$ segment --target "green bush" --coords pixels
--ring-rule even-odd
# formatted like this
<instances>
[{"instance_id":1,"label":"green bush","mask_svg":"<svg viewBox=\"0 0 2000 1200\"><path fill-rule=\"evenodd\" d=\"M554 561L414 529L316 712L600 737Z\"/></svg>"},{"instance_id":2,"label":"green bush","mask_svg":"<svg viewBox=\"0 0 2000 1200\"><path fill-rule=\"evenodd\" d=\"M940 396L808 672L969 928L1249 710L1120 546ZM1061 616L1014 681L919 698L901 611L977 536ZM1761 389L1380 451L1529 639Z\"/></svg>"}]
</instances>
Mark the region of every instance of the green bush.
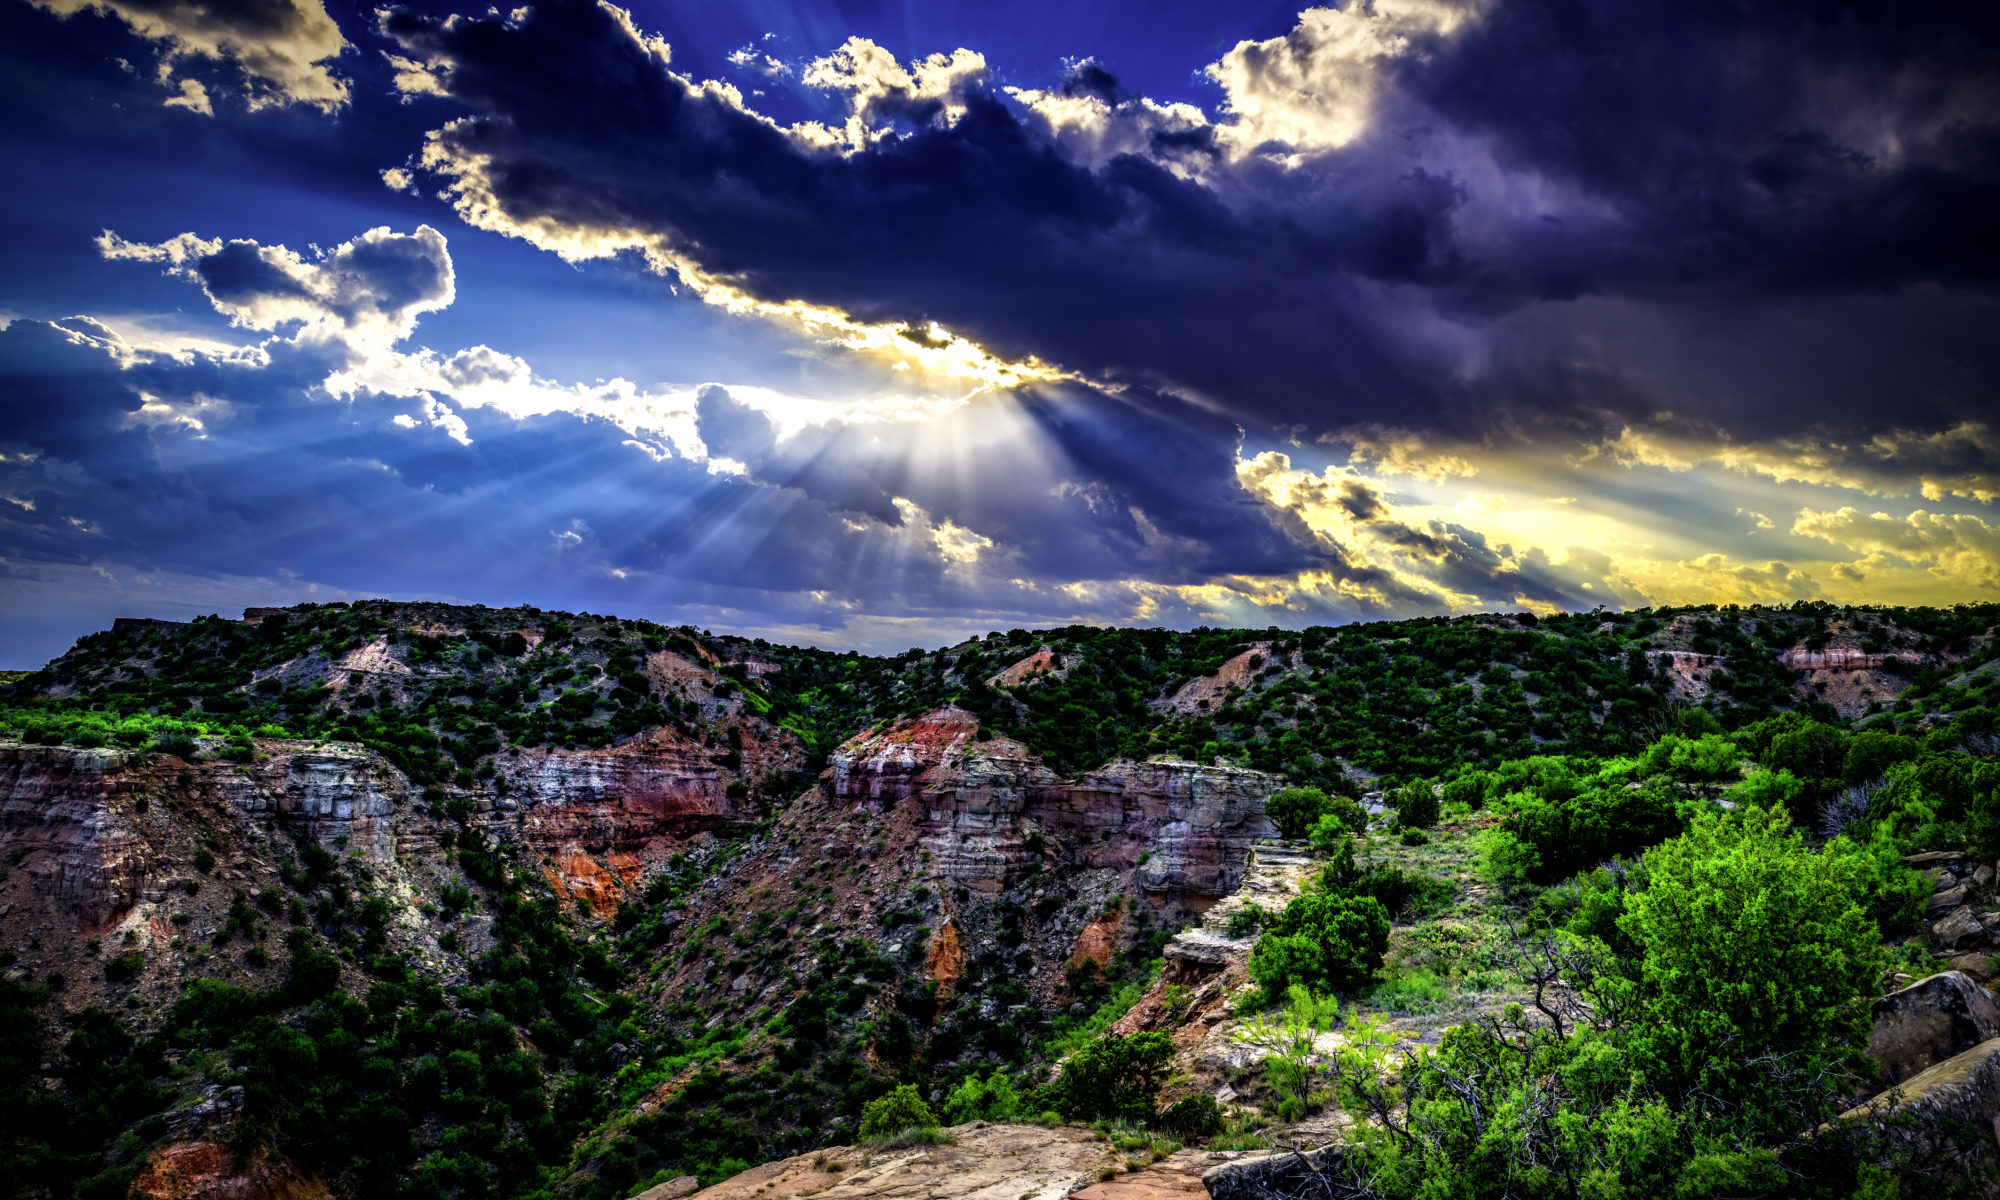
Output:
<instances>
[{"instance_id":1,"label":"green bush","mask_svg":"<svg viewBox=\"0 0 2000 1200\"><path fill-rule=\"evenodd\" d=\"M1022 1100L1011 1078L1003 1068L995 1067L983 1081L977 1074L968 1075L944 1100L945 1121L956 1124L977 1120L996 1122L1012 1120L1022 1115Z\"/></svg>"},{"instance_id":2,"label":"green bush","mask_svg":"<svg viewBox=\"0 0 2000 1200\"><path fill-rule=\"evenodd\" d=\"M1665 775L1683 784L1712 784L1734 779L1740 770L1743 753L1736 744L1717 731L1693 738L1672 733L1651 745L1641 758L1642 773L1648 775Z\"/></svg>"},{"instance_id":3,"label":"green bush","mask_svg":"<svg viewBox=\"0 0 2000 1200\"><path fill-rule=\"evenodd\" d=\"M1842 781L1851 785L1863 783L1885 775L1891 766L1920 757L1921 747L1916 739L1886 731L1872 730L1855 734L1849 741L1841 773Z\"/></svg>"},{"instance_id":4,"label":"green bush","mask_svg":"<svg viewBox=\"0 0 2000 1200\"><path fill-rule=\"evenodd\" d=\"M1488 834L1486 861L1489 874L1505 883L1549 883L1613 858L1631 855L1679 831L1683 823L1677 800L1669 785L1652 782L1633 788L1614 772L1589 780L1583 789L1560 801L1528 791L1505 798L1513 810L1502 826Z\"/></svg>"},{"instance_id":5,"label":"green bush","mask_svg":"<svg viewBox=\"0 0 2000 1200\"><path fill-rule=\"evenodd\" d=\"M1328 794L1316 787L1293 786L1281 789L1267 799L1265 809L1283 837L1290 839L1305 839L1321 818L1333 809Z\"/></svg>"},{"instance_id":6,"label":"green bush","mask_svg":"<svg viewBox=\"0 0 2000 1200\"><path fill-rule=\"evenodd\" d=\"M1842 774L1850 749L1850 736L1847 731L1818 722L1807 721L1800 727L1775 736L1762 758L1763 765L1774 770L1788 770L1798 778L1814 782L1837 780Z\"/></svg>"},{"instance_id":7,"label":"green bush","mask_svg":"<svg viewBox=\"0 0 2000 1200\"><path fill-rule=\"evenodd\" d=\"M1748 809L1736 814L1706 813L1683 835L1647 853L1648 887L1631 895L1619 929L1645 949L1638 976L1650 1003L1650 1036L1668 1069L1688 1081L1706 1077L1713 1056L1741 1059L1747 1046L1779 1053L1820 1053L1866 1038L1873 987L1882 964L1878 930L1856 899L1858 865L1848 856L1817 854L1805 847L1782 810Z\"/></svg>"},{"instance_id":8,"label":"green bush","mask_svg":"<svg viewBox=\"0 0 2000 1200\"><path fill-rule=\"evenodd\" d=\"M1329 851L1344 837L1361 835L1367 830L1369 819L1367 812L1357 801L1345 796L1332 796L1329 801L1329 809L1320 816L1308 831L1308 838L1316 849L1323 853Z\"/></svg>"},{"instance_id":9,"label":"green bush","mask_svg":"<svg viewBox=\"0 0 2000 1200\"><path fill-rule=\"evenodd\" d=\"M107 961L103 968L104 977L108 982L117 983L128 982L137 978L143 972L145 961L143 954L136 950L123 953Z\"/></svg>"},{"instance_id":10,"label":"green bush","mask_svg":"<svg viewBox=\"0 0 2000 1200\"><path fill-rule=\"evenodd\" d=\"M1405 784L1394 793L1393 804L1397 814L1397 826L1404 828L1428 828L1436 825L1440 814L1440 802L1430 783L1421 781Z\"/></svg>"},{"instance_id":11,"label":"green bush","mask_svg":"<svg viewBox=\"0 0 2000 1200\"><path fill-rule=\"evenodd\" d=\"M1357 860L1353 840L1347 839L1337 846L1310 885L1320 893L1331 896L1371 897L1392 917L1427 915L1442 909L1456 899L1457 889L1447 881L1418 872L1407 872L1391 865ZM1425 836L1419 831L1411 830L1405 832Z\"/></svg>"},{"instance_id":12,"label":"green bush","mask_svg":"<svg viewBox=\"0 0 2000 1200\"><path fill-rule=\"evenodd\" d=\"M1244 938L1255 932L1262 926L1268 915L1265 909L1255 904L1247 904L1230 913L1226 925L1226 934L1232 938Z\"/></svg>"},{"instance_id":13,"label":"green bush","mask_svg":"<svg viewBox=\"0 0 2000 1200\"><path fill-rule=\"evenodd\" d=\"M1212 1095L1202 1094L1186 1098L1171 1105L1161 1113L1157 1123L1160 1130L1185 1142L1198 1141L1213 1137L1222 1132L1225 1123L1219 1105Z\"/></svg>"},{"instance_id":14,"label":"green bush","mask_svg":"<svg viewBox=\"0 0 2000 1200\"><path fill-rule=\"evenodd\" d=\"M930 1129L938 1126L938 1119L912 1084L902 1084L892 1091L867 1103L863 1109L860 1136L867 1139L888 1138L912 1129Z\"/></svg>"},{"instance_id":15,"label":"green bush","mask_svg":"<svg viewBox=\"0 0 2000 1200\"><path fill-rule=\"evenodd\" d=\"M1478 809L1487 799L1485 788L1486 782L1485 773L1475 771L1466 773L1443 785L1443 798L1444 803Z\"/></svg>"},{"instance_id":16,"label":"green bush","mask_svg":"<svg viewBox=\"0 0 2000 1200\"><path fill-rule=\"evenodd\" d=\"M1282 996L1294 983L1318 991L1351 991L1368 981L1379 969L1387 950L1390 920L1385 905L1371 896L1311 894L1296 898L1270 922L1251 953L1248 970L1269 996Z\"/></svg>"},{"instance_id":17,"label":"green bush","mask_svg":"<svg viewBox=\"0 0 2000 1200\"><path fill-rule=\"evenodd\" d=\"M1110 1035L1084 1046L1064 1063L1061 1077L1047 1090L1055 1108L1068 1119L1152 1121L1156 1114L1156 1096L1169 1075L1175 1048L1165 1033L1150 1032L1128 1035Z\"/></svg>"}]
</instances>

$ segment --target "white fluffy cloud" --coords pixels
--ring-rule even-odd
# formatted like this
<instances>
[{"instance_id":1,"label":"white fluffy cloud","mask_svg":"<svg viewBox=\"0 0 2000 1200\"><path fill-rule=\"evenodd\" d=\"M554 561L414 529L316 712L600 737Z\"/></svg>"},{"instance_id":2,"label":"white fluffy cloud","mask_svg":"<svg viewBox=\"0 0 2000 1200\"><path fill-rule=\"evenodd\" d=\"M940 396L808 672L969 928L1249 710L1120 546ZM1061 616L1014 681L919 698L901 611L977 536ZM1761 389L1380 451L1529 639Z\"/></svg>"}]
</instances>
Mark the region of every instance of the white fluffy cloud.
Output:
<instances>
[{"instance_id":1,"label":"white fluffy cloud","mask_svg":"<svg viewBox=\"0 0 2000 1200\"><path fill-rule=\"evenodd\" d=\"M615 425L653 458L711 459L695 423L698 396L708 383L645 389L622 377L590 384L556 382L538 374L526 360L482 344L448 353L402 346L423 314L449 307L455 296L455 274L445 237L425 224L409 235L380 227L310 258L282 245L181 234L157 243L130 242L107 229L97 241L105 258L155 263L202 287L212 305L239 327L284 334L262 348L235 348L234 356L261 355L278 342L331 350L330 372L316 382L323 393L346 400L367 393L409 399L416 406L393 423L401 429L440 429L463 445L472 439L460 410L487 409L519 420L561 413ZM966 403L965 397L885 394L850 400L824 400L738 384L728 389L736 401L761 412L781 441L814 426L920 420L940 416ZM126 338L106 338L105 351L129 362L140 356ZM163 410L141 412L155 421L172 415Z\"/></svg>"},{"instance_id":2,"label":"white fluffy cloud","mask_svg":"<svg viewBox=\"0 0 2000 1200\"><path fill-rule=\"evenodd\" d=\"M810 87L846 94L851 112L838 135L814 124L800 126L794 133L818 144L842 144L854 150L890 134L896 122L925 123L933 119L954 120L963 112L965 91L984 84L989 71L983 55L960 47L949 54L933 54L904 66L887 50L867 38L852 37L831 54L810 63L801 73L801 82Z\"/></svg>"},{"instance_id":3,"label":"white fluffy cloud","mask_svg":"<svg viewBox=\"0 0 2000 1200\"><path fill-rule=\"evenodd\" d=\"M1204 72L1225 90L1224 113L1234 120L1222 127L1236 155L1257 152L1267 146L1282 147L1282 156L1331 149L1347 144L1365 131L1391 61L1421 51L1426 41L1447 36L1478 15L1479 4L1454 0L1377 0L1373 3L1305 10L1289 33L1263 41L1241 41Z\"/></svg>"},{"instance_id":4,"label":"white fluffy cloud","mask_svg":"<svg viewBox=\"0 0 2000 1200\"><path fill-rule=\"evenodd\" d=\"M353 345L384 348L411 334L420 315L449 307L455 296L454 271L444 235L425 224L409 235L399 234L381 226L311 259L283 246L266 246L247 240L204 239L190 231L158 243L132 242L107 229L96 242L104 258L163 263L169 271L200 284L214 307L238 326L267 332L297 321L307 337L334 337Z\"/></svg>"},{"instance_id":5,"label":"white fluffy cloud","mask_svg":"<svg viewBox=\"0 0 2000 1200\"><path fill-rule=\"evenodd\" d=\"M1900 519L1883 512L1864 514L1851 506L1832 511L1801 510L1792 528L1794 533L1831 542L1868 557L1890 555L1921 567L1945 582L1987 590L2000 589L2000 528L1971 513L1934 513L1919 509Z\"/></svg>"},{"instance_id":6,"label":"white fluffy cloud","mask_svg":"<svg viewBox=\"0 0 2000 1200\"><path fill-rule=\"evenodd\" d=\"M349 101L349 84L334 74L331 64L349 45L320 0L262 0L249 4L222 4L207 0L29 0L34 4L65 19L90 10L121 20L139 36L160 45L159 81L176 89L165 103L209 116L214 112L207 88L199 81L176 78L187 60L203 59L234 64L245 75L245 98L250 109L297 104L332 112Z\"/></svg>"},{"instance_id":7,"label":"white fluffy cloud","mask_svg":"<svg viewBox=\"0 0 2000 1200\"><path fill-rule=\"evenodd\" d=\"M1989 503L2000 498L2000 428L1970 420L1936 431L1890 429L1858 440L1805 436L1754 441L1733 439L1721 430L1666 418L1644 425L1629 426L1596 450L1628 465L1656 466L1679 472L1710 464L1779 481L1841 487L1876 495L1918 494L1934 502L1956 495Z\"/></svg>"}]
</instances>

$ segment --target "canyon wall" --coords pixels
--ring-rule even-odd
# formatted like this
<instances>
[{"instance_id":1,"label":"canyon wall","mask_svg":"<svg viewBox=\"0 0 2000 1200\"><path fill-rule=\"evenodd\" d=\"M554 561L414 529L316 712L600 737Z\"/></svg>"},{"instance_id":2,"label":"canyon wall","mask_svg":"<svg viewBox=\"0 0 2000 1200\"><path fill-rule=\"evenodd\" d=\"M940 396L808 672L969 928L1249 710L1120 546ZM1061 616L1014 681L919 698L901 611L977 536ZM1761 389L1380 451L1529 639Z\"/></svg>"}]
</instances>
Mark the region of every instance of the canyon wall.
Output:
<instances>
[{"instance_id":1,"label":"canyon wall","mask_svg":"<svg viewBox=\"0 0 2000 1200\"><path fill-rule=\"evenodd\" d=\"M447 841L470 833L520 845L526 865L539 870L566 898L606 914L641 875L717 824L758 816L760 780L791 777L804 758L792 736L763 727L705 745L665 729L604 749L537 749L501 755L495 778L427 800L389 761L353 743L260 740L250 762L117 750L0 743L0 939L30 971L87 980L96 976L93 944L154 950L167 943L198 955L200 939L223 921L234 892L254 893L279 881L281 864L298 856L294 839L309 840L340 856L361 859L406 910L420 907L457 874Z\"/></svg>"},{"instance_id":2,"label":"canyon wall","mask_svg":"<svg viewBox=\"0 0 2000 1200\"><path fill-rule=\"evenodd\" d=\"M879 809L904 804L922 808L922 844L947 878L988 895L1005 891L1036 867L1107 868L1133 875L1139 888L1198 909L1236 889L1252 842L1275 836L1263 803L1282 781L1262 772L1181 761L1117 761L1071 778L1060 777L1021 743L1001 737L981 738L976 718L961 709L945 708L863 734L834 753L827 786L834 799Z\"/></svg>"}]
</instances>

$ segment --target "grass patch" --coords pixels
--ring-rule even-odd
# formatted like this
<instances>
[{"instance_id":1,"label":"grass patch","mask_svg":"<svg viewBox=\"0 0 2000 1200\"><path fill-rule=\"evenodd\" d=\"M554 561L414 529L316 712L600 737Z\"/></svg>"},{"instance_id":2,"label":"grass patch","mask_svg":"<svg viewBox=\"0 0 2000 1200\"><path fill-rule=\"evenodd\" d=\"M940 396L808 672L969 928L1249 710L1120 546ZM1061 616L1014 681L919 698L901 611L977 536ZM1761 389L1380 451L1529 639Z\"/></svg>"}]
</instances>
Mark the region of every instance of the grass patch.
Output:
<instances>
[{"instance_id":1,"label":"grass patch","mask_svg":"<svg viewBox=\"0 0 2000 1200\"><path fill-rule=\"evenodd\" d=\"M1447 1007L1452 995L1450 987L1431 970L1420 968L1398 970L1375 987L1367 995L1368 1006L1401 1013L1435 1013Z\"/></svg>"}]
</instances>

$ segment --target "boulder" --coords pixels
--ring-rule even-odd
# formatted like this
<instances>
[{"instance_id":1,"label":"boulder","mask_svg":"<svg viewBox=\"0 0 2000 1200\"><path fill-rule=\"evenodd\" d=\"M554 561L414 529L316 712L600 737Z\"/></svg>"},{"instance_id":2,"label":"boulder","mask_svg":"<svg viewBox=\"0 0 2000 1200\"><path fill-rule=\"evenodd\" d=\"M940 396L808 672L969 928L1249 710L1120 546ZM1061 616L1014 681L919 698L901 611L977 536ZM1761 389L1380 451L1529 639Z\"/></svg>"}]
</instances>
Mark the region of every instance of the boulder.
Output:
<instances>
[{"instance_id":1,"label":"boulder","mask_svg":"<svg viewBox=\"0 0 2000 1200\"><path fill-rule=\"evenodd\" d=\"M1247 1156L1211 1169L1202 1176L1202 1182L1212 1200L1276 1200L1283 1197L1337 1193L1316 1185L1341 1166L1341 1150L1336 1145L1309 1151L1285 1151Z\"/></svg>"},{"instance_id":2,"label":"boulder","mask_svg":"<svg viewBox=\"0 0 2000 1200\"><path fill-rule=\"evenodd\" d=\"M1973 1194L1994 1197L1991 1170L1996 1157L1996 1121L2000 1121L2000 1038L1994 1038L1934 1065L1841 1115L1842 1122L1867 1121L1878 1125L1881 1135L1901 1149L1893 1158L1920 1175L1935 1177L1932 1182L1962 1179L1967 1173L1987 1176L1987 1187ZM1902 1195L1937 1194L1920 1189L1916 1179L1904 1178Z\"/></svg>"},{"instance_id":3,"label":"boulder","mask_svg":"<svg viewBox=\"0 0 2000 1200\"><path fill-rule=\"evenodd\" d=\"M1873 1004L1874 1024L1867 1051L1881 1069L1885 1084L1897 1084L2000 1034L2000 1001L1962 970L1953 970L1931 976L1883 997Z\"/></svg>"},{"instance_id":4,"label":"boulder","mask_svg":"<svg viewBox=\"0 0 2000 1200\"><path fill-rule=\"evenodd\" d=\"M1970 906L1960 906L1931 927L1932 938L1940 948L1947 950L1958 950L1968 948L1981 942L1986 937L1986 929L1973 914Z\"/></svg>"},{"instance_id":5,"label":"boulder","mask_svg":"<svg viewBox=\"0 0 2000 1200\"><path fill-rule=\"evenodd\" d=\"M1950 960L1951 969L1964 973L1983 985L1989 984L1994 977L1994 961L1992 956L1982 953L1972 953L1957 956Z\"/></svg>"},{"instance_id":6,"label":"boulder","mask_svg":"<svg viewBox=\"0 0 2000 1200\"><path fill-rule=\"evenodd\" d=\"M1966 853L1959 851L1930 851L1907 856L1903 860L1906 865L1921 870L1958 864L1966 861Z\"/></svg>"},{"instance_id":7,"label":"boulder","mask_svg":"<svg viewBox=\"0 0 2000 1200\"><path fill-rule=\"evenodd\" d=\"M633 1200L679 1200L699 1190L699 1181L697 1177L688 1174L654 1186L636 1196Z\"/></svg>"},{"instance_id":8,"label":"boulder","mask_svg":"<svg viewBox=\"0 0 2000 1200\"><path fill-rule=\"evenodd\" d=\"M1968 899L1968 887L1963 884L1954 884L1936 890L1928 903L1928 912L1931 919L1936 920L1966 904Z\"/></svg>"}]
</instances>

